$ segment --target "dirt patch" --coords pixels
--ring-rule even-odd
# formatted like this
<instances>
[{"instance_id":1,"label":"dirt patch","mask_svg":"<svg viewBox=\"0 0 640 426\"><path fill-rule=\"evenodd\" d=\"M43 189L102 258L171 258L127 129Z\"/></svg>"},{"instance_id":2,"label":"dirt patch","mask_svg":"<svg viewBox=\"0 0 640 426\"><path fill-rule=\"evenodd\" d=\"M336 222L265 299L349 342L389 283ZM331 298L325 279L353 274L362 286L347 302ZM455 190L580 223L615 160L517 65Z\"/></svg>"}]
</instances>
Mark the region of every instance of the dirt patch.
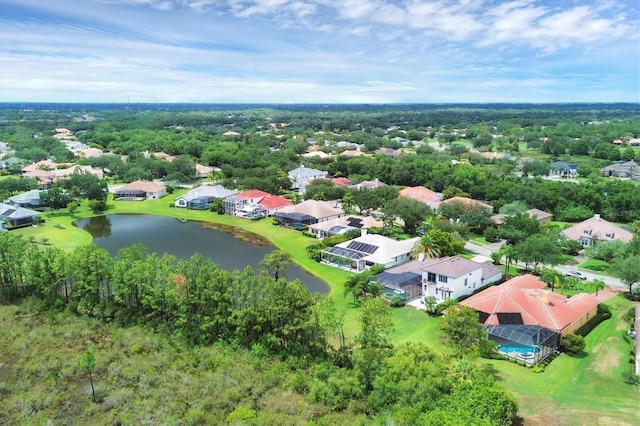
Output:
<instances>
[{"instance_id":1,"label":"dirt patch","mask_svg":"<svg viewBox=\"0 0 640 426\"><path fill-rule=\"evenodd\" d=\"M260 235L247 231L240 227L223 224L207 222L203 222L201 226L206 229L211 229L223 232L232 234L234 237L244 241L250 242L254 244L262 246L271 245L270 241L264 237Z\"/></svg>"},{"instance_id":2,"label":"dirt patch","mask_svg":"<svg viewBox=\"0 0 640 426\"><path fill-rule=\"evenodd\" d=\"M591 365L590 369L599 374L605 377L612 377L614 369L619 365L621 356L616 349L607 344L601 343L593 347L592 353L596 356L596 360ZM612 342L618 338L612 337L607 340Z\"/></svg>"}]
</instances>

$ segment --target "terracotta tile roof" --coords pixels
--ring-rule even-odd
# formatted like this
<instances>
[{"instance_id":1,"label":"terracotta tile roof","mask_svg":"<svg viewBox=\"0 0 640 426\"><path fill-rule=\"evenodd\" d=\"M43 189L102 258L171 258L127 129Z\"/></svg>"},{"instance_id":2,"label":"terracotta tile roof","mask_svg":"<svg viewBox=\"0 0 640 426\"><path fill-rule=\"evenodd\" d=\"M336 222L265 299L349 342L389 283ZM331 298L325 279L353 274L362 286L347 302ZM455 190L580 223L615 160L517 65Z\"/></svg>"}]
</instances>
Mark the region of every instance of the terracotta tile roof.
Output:
<instances>
[{"instance_id":1,"label":"terracotta tile roof","mask_svg":"<svg viewBox=\"0 0 640 426\"><path fill-rule=\"evenodd\" d=\"M258 203L263 206L266 210L268 210L289 205L292 205L291 201L282 196L276 195L268 195Z\"/></svg>"},{"instance_id":2,"label":"terracotta tile roof","mask_svg":"<svg viewBox=\"0 0 640 426\"><path fill-rule=\"evenodd\" d=\"M353 182L348 179L344 177L338 177L340 178L335 178L331 179L331 182L336 186L342 187L346 187L352 185Z\"/></svg>"},{"instance_id":3,"label":"terracotta tile roof","mask_svg":"<svg viewBox=\"0 0 640 426\"><path fill-rule=\"evenodd\" d=\"M399 192L399 196L411 198L424 203L428 204L437 201L441 200L442 196L439 194L423 186L418 186L416 187L409 187L405 188Z\"/></svg>"},{"instance_id":4,"label":"terracotta tile roof","mask_svg":"<svg viewBox=\"0 0 640 426\"><path fill-rule=\"evenodd\" d=\"M461 304L471 307L478 311L488 314L485 325L500 325L498 314L509 313L520 313L524 325L538 325L556 332L561 332L599 304L595 295L583 293L575 295L569 298L561 294L544 290L546 284L533 275L523 275L512 279L500 285L491 287L462 301Z\"/></svg>"},{"instance_id":5,"label":"terracotta tile roof","mask_svg":"<svg viewBox=\"0 0 640 426\"><path fill-rule=\"evenodd\" d=\"M263 191L254 189L255 190L251 190L243 192L242 192L236 195L236 197L241 198L252 198L267 197L272 195L268 193Z\"/></svg>"}]
</instances>

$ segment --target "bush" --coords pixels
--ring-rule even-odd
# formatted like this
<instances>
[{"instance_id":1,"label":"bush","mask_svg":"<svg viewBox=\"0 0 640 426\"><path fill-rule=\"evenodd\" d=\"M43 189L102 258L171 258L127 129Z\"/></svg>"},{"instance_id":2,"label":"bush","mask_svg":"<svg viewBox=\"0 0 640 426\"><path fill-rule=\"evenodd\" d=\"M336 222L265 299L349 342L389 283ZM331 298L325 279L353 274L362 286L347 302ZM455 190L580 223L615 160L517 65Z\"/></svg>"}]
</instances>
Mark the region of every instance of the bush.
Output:
<instances>
[{"instance_id":1,"label":"bush","mask_svg":"<svg viewBox=\"0 0 640 426\"><path fill-rule=\"evenodd\" d=\"M402 296L398 295L393 295L389 300L391 306L394 307L399 307L404 306L404 299Z\"/></svg>"},{"instance_id":2,"label":"bush","mask_svg":"<svg viewBox=\"0 0 640 426\"><path fill-rule=\"evenodd\" d=\"M585 336L598 325L602 322L611 318L612 315L608 306L604 304L599 304L598 307L596 316L595 316L584 324L584 325L577 330L576 333L584 337Z\"/></svg>"},{"instance_id":3,"label":"bush","mask_svg":"<svg viewBox=\"0 0 640 426\"><path fill-rule=\"evenodd\" d=\"M584 337L580 335L573 334L569 334L562 337L561 342L561 348L565 351L574 354L582 352L585 348L585 344Z\"/></svg>"},{"instance_id":4,"label":"bush","mask_svg":"<svg viewBox=\"0 0 640 426\"><path fill-rule=\"evenodd\" d=\"M438 315L442 315L442 312L448 308L455 305L459 303L457 299L450 299L443 302L442 302L436 306L436 314Z\"/></svg>"},{"instance_id":5,"label":"bush","mask_svg":"<svg viewBox=\"0 0 640 426\"><path fill-rule=\"evenodd\" d=\"M637 385L640 384L640 375L637 375L632 372L623 372L622 375L625 384Z\"/></svg>"}]
</instances>

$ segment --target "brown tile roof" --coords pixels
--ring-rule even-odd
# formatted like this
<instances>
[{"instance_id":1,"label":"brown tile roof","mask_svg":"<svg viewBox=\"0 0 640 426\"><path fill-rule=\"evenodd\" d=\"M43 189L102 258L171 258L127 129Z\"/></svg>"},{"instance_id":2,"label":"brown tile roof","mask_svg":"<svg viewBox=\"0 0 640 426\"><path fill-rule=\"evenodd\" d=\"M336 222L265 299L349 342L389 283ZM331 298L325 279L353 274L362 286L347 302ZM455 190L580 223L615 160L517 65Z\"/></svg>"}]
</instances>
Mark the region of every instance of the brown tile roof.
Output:
<instances>
[{"instance_id":1,"label":"brown tile roof","mask_svg":"<svg viewBox=\"0 0 640 426\"><path fill-rule=\"evenodd\" d=\"M551 218L554 216L550 213L537 209L533 208L535 209L530 209L524 212L525 213L537 219L538 221Z\"/></svg>"},{"instance_id":2,"label":"brown tile roof","mask_svg":"<svg viewBox=\"0 0 640 426\"><path fill-rule=\"evenodd\" d=\"M477 200L466 197L463 197L457 196L444 200L437 204L437 206L448 203L459 202L469 205L475 205L489 209L493 209L493 206L490 205Z\"/></svg>"},{"instance_id":3,"label":"brown tile roof","mask_svg":"<svg viewBox=\"0 0 640 426\"><path fill-rule=\"evenodd\" d=\"M568 228L561 232L570 240L578 240L584 237L600 240L618 240L626 242L632 241L633 233L615 225L603 219L598 215L595 216Z\"/></svg>"},{"instance_id":4,"label":"brown tile roof","mask_svg":"<svg viewBox=\"0 0 640 426\"><path fill-rule=\"evenodd\" d=\"M546 284L533 275L524 275L514 278L500 285L491 287L464 300L461 304L471 307L478 311L488 314L485 325L499 325L498 314L507 313L521 313L524 325L538 325L553 331L561 332L599 304L597 298L591 294L581 293L568 298L561 294L544 290Z\"/></svg>"},{"instance_id":5,"label":"brown tile roof","mask_svg":"<svg viewBox=\"0 0 640 426\"><path fill-rule=\"evenodd\" d=\"M343 209L336 207L336 202L332 202L313 200L307 200L299 204L285 207L286 208L281 211L289 213L300 213L309 215L319 219L332 216L343 215L344 211Z\"/></svg>"},{"instance_id":6,"label":"brown tile roof","mask_svg":"<svg viewBox=\"0 0 640 426\"><path fill-rule=\"evenodd\" d=\"M140 190L146 192L156 192L160 191L165 188L164 185L158 184L153 182L138 180L125 185L117 191Z\"/></svg>"}]
</instances>

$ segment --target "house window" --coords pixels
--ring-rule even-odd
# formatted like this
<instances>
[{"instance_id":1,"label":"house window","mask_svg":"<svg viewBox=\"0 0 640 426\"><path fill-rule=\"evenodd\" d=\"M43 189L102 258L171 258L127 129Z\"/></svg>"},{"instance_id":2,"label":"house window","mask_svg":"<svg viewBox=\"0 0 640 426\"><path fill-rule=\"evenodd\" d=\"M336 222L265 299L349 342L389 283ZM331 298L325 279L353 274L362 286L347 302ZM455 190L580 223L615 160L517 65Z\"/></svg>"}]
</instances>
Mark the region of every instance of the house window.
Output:
<instances>
[{"instance_id":1,"label":"house window","mask_svg":"<svg viewBox=\"0 0 640 426\"><path fill-rule=\"evenodd\" d=\"M434 273L429 272L427 275L427 281L430 282L435 282L436 280L436 274Z\"/></svg>"},{"instance_id":2,"label":"house window","mask_svg":"<svg viewBox=\"0 0 640 426\"><path fill-rule=\"evenodd\" d=\"M468 284L468 280L466 277L464 281L464 286L467 286Z\"/></svg>"},{"instance_id":3,"label":"house window","mask_svg":"<svg viewBox=\"0 0 640 426\"><path fill-rule=\"evenodd\" d=\"M447 283L447 277L442 275L438 275L438 278L439 282L446 283Z\"/></svg>"}]
</instances>

